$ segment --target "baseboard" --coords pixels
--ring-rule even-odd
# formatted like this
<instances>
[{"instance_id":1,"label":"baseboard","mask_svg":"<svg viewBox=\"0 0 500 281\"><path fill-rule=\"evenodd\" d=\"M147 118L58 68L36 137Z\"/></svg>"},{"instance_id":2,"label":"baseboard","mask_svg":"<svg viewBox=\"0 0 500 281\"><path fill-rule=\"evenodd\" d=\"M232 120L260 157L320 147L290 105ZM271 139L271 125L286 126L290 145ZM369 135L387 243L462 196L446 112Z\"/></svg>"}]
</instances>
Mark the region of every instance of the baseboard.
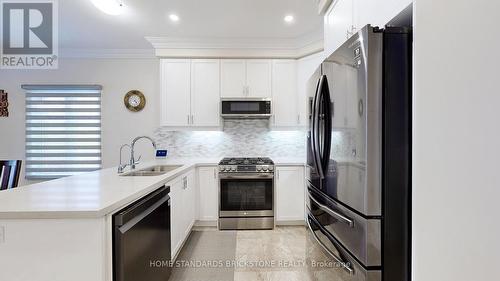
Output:
<instances>
[{"instance_id":1,"label":"baseboard","mask_svg":"<svg viewBox=\"0 0 500 281\"><path fill-rule=\"evenodd\" d=\"M201 220L197 220L194 225L196 227L217 227L217 220L207 220L209 221Z\"/></svg>"}]
</instances>

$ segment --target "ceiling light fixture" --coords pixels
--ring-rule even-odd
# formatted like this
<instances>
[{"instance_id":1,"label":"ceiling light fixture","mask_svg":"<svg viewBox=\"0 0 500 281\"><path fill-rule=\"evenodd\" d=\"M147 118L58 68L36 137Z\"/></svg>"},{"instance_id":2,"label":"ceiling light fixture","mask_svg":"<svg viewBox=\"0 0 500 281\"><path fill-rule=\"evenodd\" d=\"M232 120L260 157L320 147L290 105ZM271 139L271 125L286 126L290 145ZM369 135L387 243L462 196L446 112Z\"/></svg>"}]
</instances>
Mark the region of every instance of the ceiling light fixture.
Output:
<instances>
[{"instance_id":1,"label":"ceiling light fixture","mask_svg":"<svg viewBox=\"0 0 500 281\"><path fill-rule=\"evenodd\" d=\"M291 23L295 20L294 19L293 15L287 15L284 17L284 21L287 23Z\"/></svg>"},{"instance_id":2,"label":"ceiling light fixture","mask_svg":"<svg viewBox=\"0 0 500 281\"><path fill-rule=\"evenodd\" d=\"M109 15L118 15L122 14L125 7L122 0L91 0L91 1L95 7L96 7L103 12Z\"/></svg>"},{"instance_id":3,"label":"ceiling light fixture","mask_svg":"<svg viewBox=\"0 0 500 281\"><path fill-rule=\"evenodd\" d=\"M178 22L180 18L175 14L170 14L169 17L172 22Z\"/></svg>"}]
</instances>

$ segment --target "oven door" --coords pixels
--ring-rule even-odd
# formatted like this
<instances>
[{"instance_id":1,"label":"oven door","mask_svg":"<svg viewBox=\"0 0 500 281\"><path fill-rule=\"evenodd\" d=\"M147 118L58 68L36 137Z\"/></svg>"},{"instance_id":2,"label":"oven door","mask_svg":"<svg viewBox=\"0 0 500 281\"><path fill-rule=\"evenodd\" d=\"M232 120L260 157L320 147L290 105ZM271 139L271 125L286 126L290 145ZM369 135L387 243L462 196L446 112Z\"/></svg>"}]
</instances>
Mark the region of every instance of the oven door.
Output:
<instances>
[{"instance_id":1,"label":"oven door","mask_svg":"<svg viewBox=\"0 0 500 281\"><path fill-rule=\"evenodd\" d=\"M219 197L220 213L220 217L249 217L274 216L273 207L273 175L236 173L227 175L223 174L219 174L220 182L220 192Z\"/></svg>"}]
</instances>

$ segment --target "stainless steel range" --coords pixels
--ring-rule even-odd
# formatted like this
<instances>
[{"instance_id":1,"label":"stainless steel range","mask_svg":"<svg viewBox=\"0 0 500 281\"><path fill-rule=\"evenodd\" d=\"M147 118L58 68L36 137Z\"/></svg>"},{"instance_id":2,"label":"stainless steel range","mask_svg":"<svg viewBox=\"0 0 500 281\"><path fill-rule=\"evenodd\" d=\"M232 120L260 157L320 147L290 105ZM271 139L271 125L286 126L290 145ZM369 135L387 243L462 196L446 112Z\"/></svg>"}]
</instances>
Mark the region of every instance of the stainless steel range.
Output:
<instances>
[{"instance_id":1,"label":"stainless steel range","mask_svg":"<svg viewBox=\"0 0 500 281\"><path fill-rule=\"evenodd\" d=\"M274 229L274 162L268 158L224 158L219 164L219 177L220 181L219 190L219 229L223 230L250 229Z\"/></svg>"}]
</instances>

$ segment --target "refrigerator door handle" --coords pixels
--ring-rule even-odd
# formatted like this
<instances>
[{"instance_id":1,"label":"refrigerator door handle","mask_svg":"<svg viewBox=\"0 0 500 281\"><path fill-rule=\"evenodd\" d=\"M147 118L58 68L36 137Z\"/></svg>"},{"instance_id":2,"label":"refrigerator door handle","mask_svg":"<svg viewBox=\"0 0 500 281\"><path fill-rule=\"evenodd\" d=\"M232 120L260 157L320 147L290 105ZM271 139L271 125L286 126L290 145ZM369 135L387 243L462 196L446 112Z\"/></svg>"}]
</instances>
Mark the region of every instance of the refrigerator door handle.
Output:
<instances>
[{"instance_id":1,"label":"refrigerator door handle","mask_svg":"<svg viewBox=\"0 0 500 281\"><path fill-rule=\"evenodd\" d=\"M317 164L318 174L319 172L320 179L325 179L324 170L325 172L323 160L321 159L320 148L319 129L320 113L319 108L321 105L321 100L323 95L323 91L324 79L326 79L326 75L322 75L320 79L318 84L317 93L314 105L316 113L313 117L316 121L313 121L314 129L313 133L314 139L313 137L314 145L314 157Z\"/></svg>"},{"instance_id":2,"label":"refrigerator door handle","mask_svg":"<svg viewBox=\"0 0 500 281\"><path fill-rule=\"evenodd\" d=\"M323 156L322 154L323 167L328 171L330 156L331 149L332 131L332 121L333 117L332 112L328 81L325 76L323 92L324 91L322 96L324 100L323 104L325 113L324 116L325 131L324 133Z\"/></svg>"},{"instance_id":3,"label":"refrigerator door handle","mask_svg":"<svg viewBox=\"0 0 500 281\"><path fill-rule=\"evenodd\" d=\"M317 137L318 139L317 132L317 123L320 121L317 119L318 113L318 109L317 105L319 96L320 94L321 82L321 78L319 78L317 83L316 92L313 100L312 113L311 139L312 153L313 162L318 172L320 179L324 178L323 170L318 156L318 149L317 144L318 142Z\"/></svg>"},{"instance_id":4,"label":"refrigerator door handle","mask_svg":"<svg viewBox=\"0 0 500 281\"><path fill-rule=\"evenodd\" d=\"M318 205L320 209L324 211L333 217L335 217L340 220L349 225L349 227L354 228L354 221L343 215L331 209L325 205L321 203L316 199L314 198L312 194L309 190L309 187L307 190L307 194L310 199L317 205Z\"/></svg>"},{"instance_id":5,"label":"refrigerator door handle","mask_svg":"<svg viewBox=\"0 0 500 281\"><path fill-rule=\"evenodd\" d=\"M317 236L315 232L313 230L311 224L309 216L307 219L307 223L308 227L311 232L313 237L322 248L337 262L346 270L349 275L353 275L354 274L354 270L350 267L350 262L346 262L340 257L336 255L323 244Z\"/></svg>"}]
</instances>

